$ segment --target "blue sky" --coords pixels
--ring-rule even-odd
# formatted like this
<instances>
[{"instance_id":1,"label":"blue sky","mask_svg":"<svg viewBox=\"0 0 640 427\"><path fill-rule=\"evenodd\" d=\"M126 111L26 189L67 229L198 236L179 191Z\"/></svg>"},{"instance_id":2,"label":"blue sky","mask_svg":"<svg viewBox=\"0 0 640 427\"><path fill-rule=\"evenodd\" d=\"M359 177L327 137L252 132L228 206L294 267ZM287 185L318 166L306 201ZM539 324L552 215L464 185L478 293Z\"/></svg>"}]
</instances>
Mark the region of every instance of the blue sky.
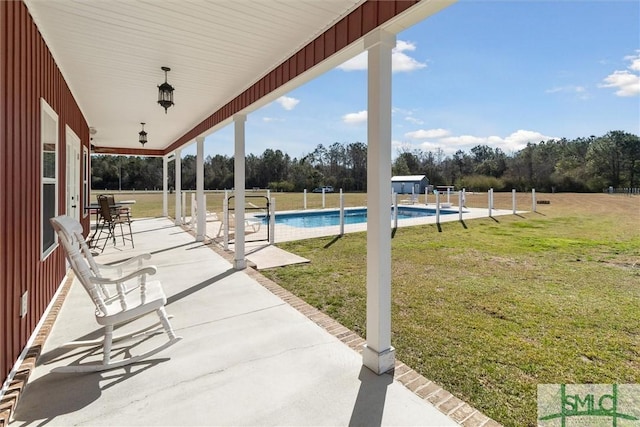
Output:
<instances>
[{"instance_id":1,"label":"blue sky","mask_svg":"<svg viewBox=\"0 0 640 427\"><path fill-rule=\"evenodd\" d=\"M640 3L636 0L611 1L484 1L463 0L397 35L397 44L394 52L392 140L394 157L403 149L443 150L447 156L460 149L467 152L476 145L486 144L511 154L532 142L562 137L571 138L603 135L613 129L640 135ZM312 151L319 144L366 142L366 57L364 53L249 115L246 124L246 152L261 155L266 148L278 149L298 158ZM205 139L205 155L233 155L233 127L229 126ZM195 145L182 152L195 155Z\"/></svg>"}]
</instances>

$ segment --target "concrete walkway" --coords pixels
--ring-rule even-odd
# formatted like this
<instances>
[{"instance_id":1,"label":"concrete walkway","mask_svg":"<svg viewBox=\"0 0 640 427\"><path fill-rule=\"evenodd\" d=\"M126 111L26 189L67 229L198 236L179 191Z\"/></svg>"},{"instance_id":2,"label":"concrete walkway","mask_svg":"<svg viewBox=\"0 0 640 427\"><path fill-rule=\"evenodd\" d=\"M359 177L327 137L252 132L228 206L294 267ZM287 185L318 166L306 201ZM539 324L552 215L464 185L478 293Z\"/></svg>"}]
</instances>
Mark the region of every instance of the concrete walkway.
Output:
<instances>
[{"instance_id":1,"label":"concrete walkway","mask_svg":"<svg viewBox=\"0 0 640 427\"><path fill-rule=\"evenodd\" d=\"M53 368L101 358L101 349L59 349L62 343L73 340L100 337L100 330L94 319L91 302L77 281L73 281L33 372L13 414L11 426L44 425L172 426L217 425L365 426L394 425L447 426L460 424L476 426L497 424L399 362L394 373L378 376L363 367L358 349L364 341L348 330L251 270L235 272L227 258L205 245L195 242L192 236L165 218L137 220L133 223L135 248L109 245L97 259L101 264L126 259L138 253L151 252L168 299L167 312L174 316L171 323L183 340L149 360L123 368L92 374L70 374L50 373ZM119 344L123 353L137 353L164 340L164 336L155 336L138 343Z\"/></svg>"}]
</instances>

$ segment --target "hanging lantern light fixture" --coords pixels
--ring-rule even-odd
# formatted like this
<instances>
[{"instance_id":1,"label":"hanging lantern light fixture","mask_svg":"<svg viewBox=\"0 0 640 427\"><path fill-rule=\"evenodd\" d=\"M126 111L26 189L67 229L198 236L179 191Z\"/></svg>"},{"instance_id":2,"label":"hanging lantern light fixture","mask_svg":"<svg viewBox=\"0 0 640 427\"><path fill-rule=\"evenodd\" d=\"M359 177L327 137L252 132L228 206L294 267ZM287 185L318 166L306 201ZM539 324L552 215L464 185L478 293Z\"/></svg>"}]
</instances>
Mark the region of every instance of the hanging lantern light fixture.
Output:
<instances>
[{"instance_id":1,"label":"hanging lantern light fixture","mask_svg":"<svg viewBox=\"0 0 640 427\"><path fill-rule=\"evenodd\" d=\"M142 129L139 133L139 141L142 145L144 148L144 146L147 141L147 132L144 131L144 127L145 123L141 122L142 128Z\"/></svg>"},{"instance_id":2,"label":"hanging lantern light fixture","mask_svg":"<svg viewBox=\"0 0 640 427\"><path fill-rule=\"evenodd\" d=\"M173 98L173 93L174 89L167 81L167 73L171 69L168 67L164 67L164 66L160 68L165 72L165 82L158 86L158 104L164 108L166 114L168 108L174 105Z\"/></svg>"}]
</instances>

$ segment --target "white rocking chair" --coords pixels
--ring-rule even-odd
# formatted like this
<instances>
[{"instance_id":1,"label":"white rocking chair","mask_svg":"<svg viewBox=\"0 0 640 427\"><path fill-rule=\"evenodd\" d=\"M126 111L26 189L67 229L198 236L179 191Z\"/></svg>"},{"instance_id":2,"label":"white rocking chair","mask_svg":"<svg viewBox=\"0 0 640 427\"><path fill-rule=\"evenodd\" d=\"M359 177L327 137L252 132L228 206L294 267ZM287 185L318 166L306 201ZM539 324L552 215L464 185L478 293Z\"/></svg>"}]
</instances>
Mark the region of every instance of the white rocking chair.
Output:
<instances>
[{"instance_id":1,"label":"white rocking chair","mask_svg":"<svg viewBox=\"0 0 640 427\"><path fill-rule=\"evenodd\" d=\"M81 237L83 233L82 225L77 221L67 216L60 216L58 221L60 226L68 236L79 236L76 240L80 247L82 254L86 260L92 272L98 277L102 277L106 274L110 277L120 277L124 276L125 272L129 273L143 267L144 262L151 259L151 253L144 253L133 257L124 261L110 265L97 263L85 239ZM114 297L105 285L100 284L99 286L105 298L109 300ZM129 287L124 289L124 292L131 290L131 284ZM143 276L139 276L137 286L141 281Z\"/></svg>"},{"instance_id":2,"label":"white rocking chair","mask_svg":"<svg viewBox=\"0 0 640 427\"><path fill-rule=\"evenodd\" d=\"M78 279L91 298L95 306L95 315L97 323L104 326L104 339L70 342L62 345L63 348L88 347L103 346L103 359L101 364L84 364L55 368L52 372L93 372L116 368L143 360L169 347L181 339L175 335L165 311L166 297L159 281L147 281L147 276L156 273L156 266L145 266L122 276L122 270L116 270L117 277L102 277L99 264L95 263L84 241L81 224L64 214L50 220L63 246L68 260ZM168 341L142 354L111 362L111 348L113 342L136 338L145 335L157 333L163 331L168 335ZM118 336L113 336L114 327L132 321L153 312L159 316L159 322L137 331ZM125 286L127 281L134 281L137 285L133 288ZM115 293L112 297L108 289L108 285L115 286ZM136 260L140 263L149 257L141 257ZM90 257L83 258L79 249L86 254Z\"/></svg>"}]
</instances>

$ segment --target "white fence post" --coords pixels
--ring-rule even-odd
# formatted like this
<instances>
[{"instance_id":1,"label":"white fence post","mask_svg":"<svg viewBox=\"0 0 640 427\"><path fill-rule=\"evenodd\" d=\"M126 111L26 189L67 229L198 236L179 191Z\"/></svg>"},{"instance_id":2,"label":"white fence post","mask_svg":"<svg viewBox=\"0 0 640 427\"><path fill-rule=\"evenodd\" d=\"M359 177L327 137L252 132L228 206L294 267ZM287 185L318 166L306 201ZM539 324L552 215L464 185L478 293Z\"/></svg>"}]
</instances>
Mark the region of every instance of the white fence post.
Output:
<instances>
[{"instance_id":1,"label":"white fence post","mask_svg":"<svg viewBox=\"0 0 640 427\"><path fill-rule=\"evenodd\" d=\"M394 228L396 228L397 230L398 224L398 202L397 204L398 195L395 191L393 194L393 214Z\"/></svg>"},{"instance_id":2,"label":"white fence post","mask_svg":"<svg viewBox=\"0 0 640 427\"><path fill-rule=\"evenodd\" d=\"M536 198L536 193L535 189L532 189L532 212L536 212L537 205Z\"/></svg>"},{"instance_id":3,"label":"white fence post","mask_svg":"<svg viewBox=\"0 0 640 427\"><path fill-rule=\"evenodd\" d=\"M437 189L435 192L436 206L436 224L439 224L440 222L440 193Z\"/></svg>"},{"instance_id":4,"label":"white fence post","mask_svg":"<svg viewBox=\"0 0 640 427\"><path fill-rule=\"evenodd\" d=\"M458 193L458 202L459 216L459 220L462 221L462 207L463 203L462 201L463 197L463 193L464 192L460 191Z\"/></svg>"},{"instance_id":5,"label":"white fence post","mask_svg":"<svg viewBox=\"0 0 640 427\"><path fill-rule=\"evenodd\" d=\"M488 216L491 217L492 215L492 189L489 189L488 194Z\"/></svg>"},{"instance_id":6,"label":"white fence post","mask_svg":"<svg viewBox=\"0 0 640 427\"><path fill-rule=\"evenodd\" d=\"M512 189L512 205L513 213L515 216L516 212L516 189Z\"/></svg>"},{"instance_id":7,"label":"white fence post","mask_svg":"<svg viewBox=\"0 0 640 427\"><path fill-rule=\"evenodd\" d=\"M325 206L325 189L323 186L322 191L322 207L324 210Z\"/></svg>"},{"instance_id":8,"label":"white fence post","mask_svg":"<svg viewBox=\"0 0 640 427\"><path fill-rule=\"evenodd\" d=\"M275 215L276 199L274 198L269 198L270 200L270 210L269 225L268 223L269 229L269 242L272 246L273 245L275 241Z\"/></svg>"},{"instance_id":9,"label":"white fence post","mask_svg":"<svg viewBox=\"0 0 640 427\"><path fill-rule=\"evenodd\" d=\"M191 211L190 226L193 227L196 222L196 193L191 193Z\"/></svg>"},{"instance_id":10,"label":"white fence post","mask_svg":"<svg viewBox=\"0 0 640 427\"><path fill-rule=\"evenodd\" d=\"M425 201L424 199L425 205L428 205L428 188L429 187L425 188Z\"/></svg>"},{"instance_id":11,"label":"white fence post","mask_svg":"<svg viewBox=\"0 0 640 427\"><path fill-rule=\"evenodd\" d=\"M494 200L494 190L495 189L491 188L491 207L493 211L495 209Z\"/></svg>"},{"instance_id":12,"label":"white fence post","mask_svg":"<svg viewBox=\"0 0 640 427\"><path fill-rule=\"evenodd\" d=\"M339 235L342 236L344 235L345 218L344 211L344 198L343 191L341 188L339 197L340 207L339 219L340 225L340 231Z\"/></svg>"},{"instance_id":13,"label":"white fence post","mask_svg":"<svg viewBox=\"0 0 640 427\"><path fill-rule=\"evenodd\" d=\"M225 189L225 197L223 201L223 209L222 216L221 220L224 221L223 234L223 246L224 250L229 250L229 223L228 202L228 198L226 197L227 193Z\"/></svg>"},{"instance_id":14,"label":"white fence post","mask_svg":"<svg viewBox=\"0 0 640 427\"><path fill-rule=\"evenodd\" d=\"M181 204L182 202L181 208L181 212L182 224L186 224L186 192L182 192L181 195Z\"/></svg>"},{"instance_id":15,"label":"white fence post","mask_svg":"<svg viewBox=\"0 0 640 427\"><path fill-rule=\"evenodd\" d=\"M307 189L304 189L303 196L303 209L306 210L307 208Z\"/></svg>"}]
</instances>

